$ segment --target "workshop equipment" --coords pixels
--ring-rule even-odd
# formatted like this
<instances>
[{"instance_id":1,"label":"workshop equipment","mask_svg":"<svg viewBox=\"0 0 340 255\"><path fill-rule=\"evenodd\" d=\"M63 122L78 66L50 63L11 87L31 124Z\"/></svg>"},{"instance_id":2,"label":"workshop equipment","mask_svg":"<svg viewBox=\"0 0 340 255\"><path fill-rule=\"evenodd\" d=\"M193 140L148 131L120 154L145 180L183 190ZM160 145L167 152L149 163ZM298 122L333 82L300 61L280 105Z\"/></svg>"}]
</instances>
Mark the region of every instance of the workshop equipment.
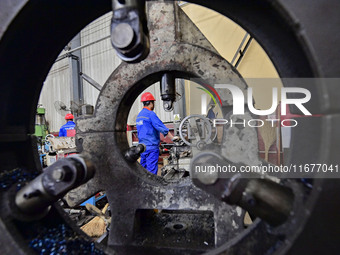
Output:
<instances>
[{"instance_id":1,"label":"workshop equipment","mask_svg":"<svg viewBox=\"0 0 340 255\"><path fill-rule=\"evenodd\" d=\"M169 156L166 161L166 163L161 169L161 174L166 180L171 181L175 181L179 179L180 178L188 177L189 176L190 168L190 161L192 156L192 152L191 147L186 145L183 141L179 139L178 141L174 140L173 146L168 150L166 151L169 152Z\"/></svg>"},{"instance_id":2,"label":"workshop equipment","mask_svg":"<svg viewBox=\"0 0 340 255\"><path fill-rule=\"evenodd\" d=\"M38 149L41 164L42 168L45 164L46 160L48 161L46 162L51 162L47 157L46 154L48 151L45 150L46 139L46 135L49 134L49 130L45 115L46 111L47 110L40 105L39 104L36 110L35 123L35 131L34 135L37 137Z\"/></svg>"},{"instance_id":3,"label":"workshop equipment","mask_svg":"<svg viewBox=\"0 0 340 255\"><path fill-rule=\"evenodd\" d=\"M57 158L57 152L55 151L49 151L48 153L47 151L46 160L46 166L49 166L56 162Z\"/></svg>"},{"instance_id":4,"label":"workshop equipment","mask_svg":"<svg viewBox=\"0 0 340 255\"><path fill-rule=\"evenodd\" d=\"M146 147L145 145L140 143L136 146L134 146L128 149L125 153L125 157L128 161L132 162L136 162L137 160L140 156L146 149Z\"/></svg>"},{"instance_id":5,"label":"workshop equipment","mask_svg":"<svg viewBox=\"0 0 340 255\"><path fill-rule=\"evenodd\" d=\"M36 111L35 130L35 136L39 137L41 141L49 132L48 127L45 115L46 113L46 109L40 106L39 106Z\"/></svg>"},{"instance_id":6,"label":"workshop equipment","mask_svg":"<svg viewBox=\"0 0 340 255\"><path fill-rule=\"evenodd\" d=\"M112 45L116 50L117 54L123 61L130 62L137 62L143 60L149 52L150 45L145 14L145 0L127 0L123 1L117 0L112 0L112 4L113 14L111 24L111 41Z\"/></svg>"},{"instance_id":7,"label":"workshop equipment","mask_svg":"<svg viewBox=\"0 0 340 255\"><path fill-rule=\"evenodd\" d=\"M49 210L51 205L66 194L70 190L84 183L93 177L95 169L92 163L87 159L81 156L70 156L70 157L59 160L47 168L38 176L33 180L24 186L15 196L15 205L12 205L19 219L34 220L38 219L46 215Z\"/></svg>"},{"instance_id":8,"label":"workshop equipment","mask_svg":"<svg viewBox=\"0 0 340 255\"><path fill-rule=\"evenodd\" d=\"M86 208L92 215L96 216L90 221L80 228L82 229L85 233L91 237L98 237L102 236L111 222L111 219L105 215L106 212L109 206L108 202L101 211L96 207L90 204L86 204Z\"/></svg>"}]
</instances>

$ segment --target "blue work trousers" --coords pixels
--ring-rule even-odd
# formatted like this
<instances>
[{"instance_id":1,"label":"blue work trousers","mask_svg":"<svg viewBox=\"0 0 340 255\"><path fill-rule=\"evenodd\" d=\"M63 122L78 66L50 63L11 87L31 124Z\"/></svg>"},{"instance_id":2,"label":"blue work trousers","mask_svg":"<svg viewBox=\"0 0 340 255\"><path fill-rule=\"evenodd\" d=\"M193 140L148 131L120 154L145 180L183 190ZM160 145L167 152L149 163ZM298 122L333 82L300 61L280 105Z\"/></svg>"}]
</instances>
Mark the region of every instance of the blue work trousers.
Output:
<instances>
[{"instance_id":1,"label":"blue work trousers","mask_svg":"<svg viewBox=\"0 0 340 255\"><path fill-rule=\"evenodd\" d=\"M150 172L156 175L157 175L158 169L159 150L160 149L151 149L153 150L148 150L141 154L141 159L140 164Z\"/></svg>"}]
</instances>

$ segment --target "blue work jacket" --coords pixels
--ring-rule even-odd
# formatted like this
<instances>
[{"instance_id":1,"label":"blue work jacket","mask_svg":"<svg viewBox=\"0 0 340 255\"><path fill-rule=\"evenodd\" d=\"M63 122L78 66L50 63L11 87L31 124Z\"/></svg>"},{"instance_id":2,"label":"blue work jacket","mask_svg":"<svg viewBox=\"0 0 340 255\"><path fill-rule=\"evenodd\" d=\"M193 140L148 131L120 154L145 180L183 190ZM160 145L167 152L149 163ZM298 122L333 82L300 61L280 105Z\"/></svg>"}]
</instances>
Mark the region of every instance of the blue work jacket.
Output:
<instances>
[{"instance_id":1,"label":"blue work jacket","mask_svg":"<svg viewBox=\"0 0 340 255\"><path fill-rule=\"evenodd\" d=\"M144 143L142 144L146 145L146 150L159 149L160 139L160 133L161 133L165 136L168 134L169 130L162 122L153 111L152 111L146 107L144 107L140 113L138 115L136 119L136 123L138 135L139 143Z\"/></svg>"},{"instance_id":2,"label":"blue work jacket","mask_svg":"<svg viewBox=\"0 0 340 255\"><path fill-rule=\"evenodd\" d=\"M74 136L75 136L75 128L76 124L72 121L69 121L61 127L59 131L59 137Z\"/></svg>"}]
</instances>

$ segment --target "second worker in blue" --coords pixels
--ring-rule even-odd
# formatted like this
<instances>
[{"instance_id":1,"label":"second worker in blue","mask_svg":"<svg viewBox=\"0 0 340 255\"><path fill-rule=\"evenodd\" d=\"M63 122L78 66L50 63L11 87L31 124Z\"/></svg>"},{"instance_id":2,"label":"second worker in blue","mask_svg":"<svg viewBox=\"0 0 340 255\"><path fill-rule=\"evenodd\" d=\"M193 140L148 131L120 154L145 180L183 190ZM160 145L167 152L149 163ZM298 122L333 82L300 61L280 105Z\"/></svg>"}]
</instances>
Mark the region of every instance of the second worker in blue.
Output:
<instances>
[{"instance_id":1,"label":"second worker in blue","mask_svg":"<svg viewBox=\"0 0 340 255\"><path fill-rule=\"evenodd\" d=\"M173 141L173 137L169 130L162 122L158 117L154 111L154 104L155 98L151 93L147 92L142 95L141 101L145 107L141 110L136 119L136 124L138 135L139 143L146 145L146 151L141 154L141 159L140 164L145 168L152 173L157 175L158 167L160 136L161 132L164 136L168 136Z\"/></svg>"}]
</instances>

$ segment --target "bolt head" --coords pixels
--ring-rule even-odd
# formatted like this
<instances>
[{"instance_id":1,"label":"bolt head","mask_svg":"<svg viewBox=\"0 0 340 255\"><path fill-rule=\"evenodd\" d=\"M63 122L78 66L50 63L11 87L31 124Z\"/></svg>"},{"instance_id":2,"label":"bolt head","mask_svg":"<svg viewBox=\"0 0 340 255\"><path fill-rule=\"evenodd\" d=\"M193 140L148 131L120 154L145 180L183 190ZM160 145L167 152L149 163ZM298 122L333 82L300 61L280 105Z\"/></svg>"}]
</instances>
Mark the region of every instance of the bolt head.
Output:
<instances>
[{"instance_id":1,"label":"bolt head","mask_svg":"<svg viewBox=\"0 0 340 255\"><path fill-rule=\"evenodd\" d=\"M218 172L214 172L209 171L205 172L199 173L197 177L200 182L206 185L211 185L215 183L218 179L218 176L219 178Z\"/></svg>"},{"instance_id":2,"label":"bolt head","mask_svg":"<svg viewBox=\"0 0 340 255\"><path fill-rule=\"evenodd\" d=\"M116 47L120 49L123 49L129 46L133 42L134 36L134 32L132 27L127 23L119 23L118 25L113 28L111 35L112 44Z\"/></svg>"},{"instance_id":3,"label":"bolt head","mask_svg":"<svg viewBox=\"0 0 340 255\"><path fill-rule=\"evenodd\" d=\"M64 169L60 168L56 169L52 172L52 178L57 182L59 182L63 180L65 176L65 173Z\"/></svg>"}]
</instances>

